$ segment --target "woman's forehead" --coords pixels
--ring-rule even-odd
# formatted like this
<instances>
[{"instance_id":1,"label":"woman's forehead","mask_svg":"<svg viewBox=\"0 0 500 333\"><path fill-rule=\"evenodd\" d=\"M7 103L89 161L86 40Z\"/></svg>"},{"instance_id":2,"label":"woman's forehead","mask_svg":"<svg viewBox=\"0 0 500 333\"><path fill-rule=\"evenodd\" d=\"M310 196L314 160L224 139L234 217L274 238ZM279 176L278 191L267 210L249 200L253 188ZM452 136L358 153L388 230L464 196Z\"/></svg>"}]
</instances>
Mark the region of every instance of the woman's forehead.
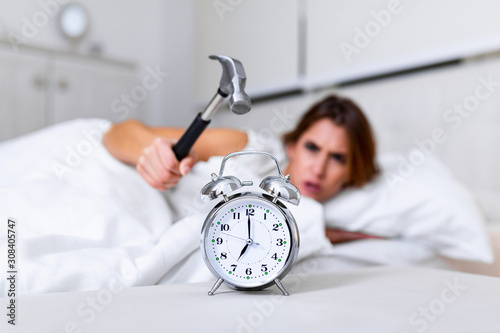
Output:
<instances>
[{"instance_id":1,"label":"woman's forehead","mask_svg":"<svg viewBox=\"0 0 500 333\"><path fill-rule=\"evenodd\" d=\"M307 130L303 134L299 140L310 140L317 144L322 146L333 152L342 152L347 153L349 149L349 141L347 131L344 127L336 124L331 120L326 118L320 120L316 122Z\"/></svg>"}]
</instances>

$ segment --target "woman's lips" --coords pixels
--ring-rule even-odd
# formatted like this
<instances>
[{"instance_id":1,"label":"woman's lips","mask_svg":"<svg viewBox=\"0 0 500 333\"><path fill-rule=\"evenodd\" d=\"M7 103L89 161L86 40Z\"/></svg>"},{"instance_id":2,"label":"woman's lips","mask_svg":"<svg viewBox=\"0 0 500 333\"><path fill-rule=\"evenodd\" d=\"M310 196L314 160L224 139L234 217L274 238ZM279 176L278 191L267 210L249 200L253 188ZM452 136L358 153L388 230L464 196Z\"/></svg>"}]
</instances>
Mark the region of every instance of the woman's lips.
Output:
<instances>
[{"instance_id":1,"label":"woman's lips","mask_svg":"<svg viewBox=\"0 0 500 333\"><path fill-rule=\"evenodd\" d=\"M310 193L314 193L312 194L318 193L321 191L321 187L319 183L307 181L304 184L304 188Z\"/></svg>"}]
</instances>

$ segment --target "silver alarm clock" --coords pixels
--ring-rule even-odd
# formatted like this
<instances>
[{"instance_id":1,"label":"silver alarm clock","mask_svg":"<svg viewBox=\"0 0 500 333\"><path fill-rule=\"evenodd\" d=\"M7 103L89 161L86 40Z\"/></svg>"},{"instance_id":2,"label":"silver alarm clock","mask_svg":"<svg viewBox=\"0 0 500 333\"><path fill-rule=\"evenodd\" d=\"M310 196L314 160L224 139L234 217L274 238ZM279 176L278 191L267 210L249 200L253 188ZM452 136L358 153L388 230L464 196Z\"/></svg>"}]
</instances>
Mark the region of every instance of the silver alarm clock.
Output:
<instances>
[{"instance_id":1,"label":"silver alarm clock","mask_svg":"<svg viewBox=\"0 0 500 333\"><path fill-rule=\"evenodd\" d=\"M297 257L299 246L299 232L294 218L282 201L298 205L300 200L300 192L290 181L289 175L283 176L277 159L269 153L258 151L243 151L229 154L222 160L219 174L212 174L212 181L202 188L201 197L204 202L222 198L209 213L203 225L201 236L201 251L206 264L218 280L208 294L212 296L222 283L239 290L260 290L275 284L284 294L288 295L281 281L290 270ZM243 192L233 193L243 187L254 185L251 181L241 181L233 176L223 176L224 166L228 159L240 155L264 155L274 160L280 176L269 176L263 179L259 186L263 192Z\"/></svg>"}]
</instances>

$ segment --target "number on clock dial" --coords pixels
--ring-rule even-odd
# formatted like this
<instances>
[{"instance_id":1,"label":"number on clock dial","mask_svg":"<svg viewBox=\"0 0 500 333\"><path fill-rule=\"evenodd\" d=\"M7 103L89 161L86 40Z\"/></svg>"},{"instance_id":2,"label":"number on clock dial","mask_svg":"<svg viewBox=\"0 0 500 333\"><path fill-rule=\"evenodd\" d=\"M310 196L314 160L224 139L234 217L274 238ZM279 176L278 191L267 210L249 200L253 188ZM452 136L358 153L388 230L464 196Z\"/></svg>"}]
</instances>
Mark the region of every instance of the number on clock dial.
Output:
<instances>
[{"instance_id":1,"label":"number on clock dial","mask_svg":"<svg viewBox=\"0 0 500 333\"><path fill-rule=\"evenodd\" d=\"M233 281L253 281L260 282L279 272L285 264L290 250L290 232L284 217L280 211L270 204L263 200L242 201L229 202L215 217L208 233L209 238L207 254L218 274Z\"/></svg>"}]
</instances>

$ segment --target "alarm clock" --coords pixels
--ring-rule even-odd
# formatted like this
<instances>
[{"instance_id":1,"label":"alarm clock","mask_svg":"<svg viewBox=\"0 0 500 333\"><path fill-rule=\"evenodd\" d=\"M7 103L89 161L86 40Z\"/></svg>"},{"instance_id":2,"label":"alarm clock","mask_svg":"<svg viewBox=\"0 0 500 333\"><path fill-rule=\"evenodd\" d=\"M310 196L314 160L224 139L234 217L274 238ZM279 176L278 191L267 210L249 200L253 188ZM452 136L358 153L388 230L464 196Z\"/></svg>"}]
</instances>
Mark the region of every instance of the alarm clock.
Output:
<instances>
[{"instance_id":1,"label":"alarm clock","mask_svg":"<svg viewBox=\"0 0 500 333\"><path fill-rule=\"evenodd\" d=\"M201 191L202 202L221 199L205 218L201 233L201 251L206 265L218 280L208 294L212 296L223 282L232 288L239 290L261 290L275 284L286 296L288 294L281 282L291 268L298 255L299 243L299 233L294 217L282 201L297 205L300 201L300 192L290 181L290 175L283 176L279 163L273 155L263 151L239 151L223 157L219 174L212 173L212 180ZM279 176L269 176L264 178L259 185L261 192L243 191L241 188L254 185L252 181L241 181L233 176L223 176L224 166L227 160L238 155L263 155L273 159L278 170Z\"/></svg>"}]
</instances>

